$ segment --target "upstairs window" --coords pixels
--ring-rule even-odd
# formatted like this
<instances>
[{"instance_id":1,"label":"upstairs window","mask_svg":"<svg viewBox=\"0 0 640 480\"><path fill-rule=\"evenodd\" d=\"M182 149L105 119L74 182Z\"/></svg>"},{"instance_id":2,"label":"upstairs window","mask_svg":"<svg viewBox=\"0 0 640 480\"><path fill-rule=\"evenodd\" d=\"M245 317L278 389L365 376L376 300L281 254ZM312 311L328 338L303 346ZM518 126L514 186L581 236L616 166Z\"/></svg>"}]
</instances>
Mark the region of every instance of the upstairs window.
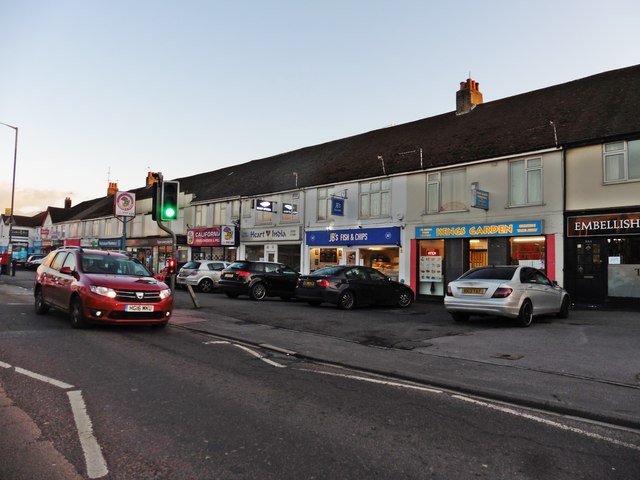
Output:
<instances>
[{"instance_id":1,"label":"upstairs window","mask_svg":"<svg viewBox=\"0 0 640 480\"><path fill-rule=\"evenodd\" d=\"M334 186L329 188L317 188L317 217L318 221L326 221L333 220L331 213L331 197L334 192Z\"/></svg>"},{"instance_id":2,"label":"upstairs window","mask_svg":"<svg viewBox=\"0 0 640 480\"><path fill-rule=\"evenodd\" d=\"M281 198L281 222L299 222L298 210L300 201L300 194L297 192L290 194L283 194Z\"/></svg>"},{"instance_id":3,"label":"upstairs window","mask_svg":"<svg viewBox=\"0 0 640 480\"><path fill-rule=\"evenodd\" d=\"M510 184L509 197L511 206L521 206L542 204L542 158L533 158L523 160L513 161L509 163L510 175Z\"/></svg>"},{"instance_id":4,"label":"upstairs window","mask_svg":"<svg viewBox=\"0 0 640 480\"><path fill-rule=\"evenodd\" d=\"M359 200L360 206L360 218L373 218L386 217L390 216L391 198L391 181L386 179L377 181L367 182L360 183L360 196Z\"/></svg>"},{"instance_id":5,"label":"upstairs window","mask_svg":"<svg viewBox=\"0 0 640 480\"><path fill-rule=\"evenodd\" d=\"M604 183L611 183L640 180L640 140L626 142L624 141L605 144L603 149L604 179Z\"/></svg>"},{"instance_id":6,"label":"upstairs window","mask_svg":"<svg viewBox=\"0 0 640 480\"><path fill-rule=\"evenodd\" d=\"M470 194L466 184L466 171L465 169L451 171L427 174L427 213L432 213L458 211L462 211L467 209L467 201Z\"/></svg>"}]
</instances>

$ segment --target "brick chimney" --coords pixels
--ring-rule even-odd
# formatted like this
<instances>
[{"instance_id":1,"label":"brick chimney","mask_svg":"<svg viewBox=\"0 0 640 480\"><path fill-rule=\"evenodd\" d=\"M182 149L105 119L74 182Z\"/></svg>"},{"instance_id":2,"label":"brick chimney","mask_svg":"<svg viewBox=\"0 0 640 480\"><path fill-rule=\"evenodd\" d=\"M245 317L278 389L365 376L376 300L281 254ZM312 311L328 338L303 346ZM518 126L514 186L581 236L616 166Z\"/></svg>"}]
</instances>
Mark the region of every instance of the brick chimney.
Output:
<instances>
[{"instance_id":1,"label":"brick chimney","mask_svg":"<svg viewBox=\"0 0 640 480\"><path fill-rule=\"evenodd\" d=\"M72 205L72 201L70 197L66 197L64 203L64 208L66 209L70 209Z\"/></svg>"},{"instance_id":2,"label":"brick chimney","mask_svg":"<svg viewBox=\"0 0 640 480\"><path fill-rule=\"evenodd\" d=\"M115 195L118 191L118 187L117 183L113 182L110 182L108 188L107 192L107 196L111 196Z\"/></svg>"},{"instance_id":3,"label":"brick chimney","mask_svg":"<svg viewBox=\"0 0 640 480\"><path fill-rule=\"evenodd\" d=\"M468 113L478 105L483 104L483 96L479 89L479 83L472 79L467 79L466 82L460 82L460 89L456 94L456 114L459 115Z\"/></svg>"}]
</instances>

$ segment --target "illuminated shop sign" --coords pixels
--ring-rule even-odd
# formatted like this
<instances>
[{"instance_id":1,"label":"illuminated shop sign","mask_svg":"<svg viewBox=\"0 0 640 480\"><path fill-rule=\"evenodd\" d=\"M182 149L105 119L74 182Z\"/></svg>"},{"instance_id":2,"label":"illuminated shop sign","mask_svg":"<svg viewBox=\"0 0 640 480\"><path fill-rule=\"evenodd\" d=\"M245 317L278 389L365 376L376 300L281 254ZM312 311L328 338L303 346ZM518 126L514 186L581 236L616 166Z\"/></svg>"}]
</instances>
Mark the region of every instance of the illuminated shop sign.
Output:
<instances>
[{"instance_id":1,"label":"illuminated shop sign","mask_svg":"<svg viewBox=\"0 0 640 480\"><path fill-rule=\"evenodd\" d=\"M194 247L199 247L203 246L207 247L222 246L235 246L236 242L235 227L228 225L209 228L196 228L187 230L187 245Z\"/></svg>"},{"instance_id":2,"label":"illuminated shop sign","mask_svg":"<svg viewBox=\"0 0 640 480\"><path fill-rule=\"evenodd\" d=\"M621 235L631 235L640 234L640 212L632 213L607 214L599 215L575 216L567 217L567 237L575 237Z\"/></svg>"},{"instance_id":3,"label":"illuminated shop sign","mask_svg":"<svg viewBox=\"0 0 640 480\"><path fill-rule=\"evenodd\" d=\"M264 200L256 200L255 209L259 211L272 212L273 212L274 208L274 204L275 202Z\"/></svg>"},{"instance_id":4,"label":"illuminated shop sign","mask_svg":"<svg viewBox=\"0 0 640 480\"><path fill-rule=\"evenodd\" d=\"M341 230L326 230L306 232L306 243L308 246L351 245L400 245L400 227L391 227L387 228L380 228Z\"/></svg>"},{"instance_id":5,"label":"illuminated shop sign","mask_svg":"<svg viewBox=\"0 0 640 480\"><path fill-rule=\"evenodd\" d=\"M508 236L538 235L542 234L542 220L535 220L537 221L478 224L431 226L416 227L416 239L451 238L485 237Z\"/></svg>"},{"instance_id":6,"label":"illuminated shop sign","mask_svg":"<svg viewBox=\"0 0 640 480\"><path fill-rule=\"evenodd\" d=\"M299 226L294 227L282 227L260 228L244 228L240 230L240 238L242 242L267 242L290 241L299 241L301 237L301 231Z\"/></svg>"}]
</instances>

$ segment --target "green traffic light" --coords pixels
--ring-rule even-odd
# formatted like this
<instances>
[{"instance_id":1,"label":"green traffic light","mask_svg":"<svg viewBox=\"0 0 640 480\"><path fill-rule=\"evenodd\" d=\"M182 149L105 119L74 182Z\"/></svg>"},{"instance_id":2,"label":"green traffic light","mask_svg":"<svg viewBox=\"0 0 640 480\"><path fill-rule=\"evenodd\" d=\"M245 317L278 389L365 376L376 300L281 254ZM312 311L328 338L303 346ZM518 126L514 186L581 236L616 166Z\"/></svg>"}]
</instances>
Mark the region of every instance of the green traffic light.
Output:
<instances>
[{"instance_id":1,"label":"green traffic light","mask_svg":"<svg viewBox=\"0 0 640 480\"><path fill-rule=\"evenodd\" d=\"M172 207L167 207L166 209L165 207L164 216L166 218L174 218L176 213L175 209Z\"/></svg>"}]
</instances>

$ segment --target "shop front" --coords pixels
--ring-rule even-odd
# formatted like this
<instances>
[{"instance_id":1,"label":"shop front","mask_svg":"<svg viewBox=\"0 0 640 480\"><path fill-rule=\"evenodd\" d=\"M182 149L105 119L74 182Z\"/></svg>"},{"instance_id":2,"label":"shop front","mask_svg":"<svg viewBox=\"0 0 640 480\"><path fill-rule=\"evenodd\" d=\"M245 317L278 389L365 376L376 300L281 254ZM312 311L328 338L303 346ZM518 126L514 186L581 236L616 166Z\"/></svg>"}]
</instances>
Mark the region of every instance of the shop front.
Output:
<instances>
[{"instance_id":1,"label":"shop front","mask_svg":"<svg viewBox=\"0 0 640 480\"><path fill-rule=\"evenodd\" d=\"M255 261L262 261L279 262L284 264L297 271L300 271L301 265L301 226L290 226L286 227L250 228L241 229L240 238L244 251L244 260Z\"/></svg>"},{"instance_id":2,"label":"shop front","mask_svg":"<svg viewBox=\"0 0 640 480\"><path fill-rule=\"evenodd\" d=\"M126 251L137 258L149 269L154 273L158 273L166 266L168 258L174 258L173 246L173 242L171 238L163 237L157 238L132 238L126 240ZM183 235L177 235L177 250L174 255L179 267L188 261L188 249L186 243L186 237Z\"/></svg>"},{"instance_id":3,"label":"shop front","mask_svg":"<svg viewBox=\"0 0 640 480\"><path fill-rule=\"evenodd\" d=\"M416 227L416 238L412 243L412 264L413 268L412 283L417 285L417 292L419 296L439 298L444 296L447 283L455 279L469 269L489 265L526 265L544 270L553 280L555 269L554 235L544 235L542 221L534 221Z\"/></svg>"},{"instance_id":4,"label":"shop front","mask_svg":"<svg viewBox=\"0 0 640 480\"><path fill-rule=\"evenodd\" d=\"M575 302L580 303L595 304L614 303L637 304L640 293L640 212L603 212L598 213L578 214L567 213L566 223L566 286Z\"/></svg>"},{"instance_id":5,"label":"shop front","mask_svg":"<svg viewBox=\"0 0 640 480\"><path fill-rule=\"evenodd\" d=\"M377 269L395 280L399 280L399 271L401 247L401 227L390 227L386 228L365 228L338 230L306 231L306 244L308 251L309 271L311 272L327 266L336 265L360 265L369 266Z\"/></svg>"},{"instance_id":6,"label":"shop front","mask_svg":"<svg viewBox=\"0 0 640 480\"><path fill-rule=\"evenodd\" d=\"M191 250L191 260L222 260L232 262L237 259L237 249L238 245L236 227L232 225L224 225L207 228L193 228L187 230L187 244Z\"/></svg>"}]
</instances>

